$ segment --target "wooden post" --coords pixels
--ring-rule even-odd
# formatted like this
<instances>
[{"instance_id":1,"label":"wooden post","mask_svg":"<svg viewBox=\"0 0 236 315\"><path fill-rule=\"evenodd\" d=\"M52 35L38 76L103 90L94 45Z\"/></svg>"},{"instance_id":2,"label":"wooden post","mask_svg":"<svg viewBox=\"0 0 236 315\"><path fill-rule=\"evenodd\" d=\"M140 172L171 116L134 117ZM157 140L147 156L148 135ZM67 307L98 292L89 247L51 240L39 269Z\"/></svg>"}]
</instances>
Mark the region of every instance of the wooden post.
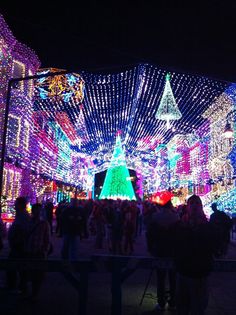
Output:
<instances>
[{"instance_id":1,"label":"wooden post","mask_svg":"<svg viewBox=\"0 0 236 315\"><path fill-rule=\"evenodd\" d=\"M121 263L119 258L114 257L113 259L112 266L112 281L111 286L112 300L111 311L111 315L121 315L122 313L122 298L121 279Z\"/></svg>"},{"instance_id":2,"label":"wooden post","mask_svg":"<svg viewBox=\"0 0 236 315\"><path fill-rule=\"evenodd\" d=\"M78 189L76 185L75 193L74 198L75 196L75 200L77 200Z\"/></svg>"},{"instance_id":3,"label":"wooden post","mask_svg":"<svg viewBox=\"0 0 236 315\"><path fill-rule=\"evenodd\" d=\"M81 315L86 315L87 313L87 308L88 290L88 271L86 267L80 272L80 277L79 294L78 292L79 297L78 314Z\"/></svg>"}]
</instances>

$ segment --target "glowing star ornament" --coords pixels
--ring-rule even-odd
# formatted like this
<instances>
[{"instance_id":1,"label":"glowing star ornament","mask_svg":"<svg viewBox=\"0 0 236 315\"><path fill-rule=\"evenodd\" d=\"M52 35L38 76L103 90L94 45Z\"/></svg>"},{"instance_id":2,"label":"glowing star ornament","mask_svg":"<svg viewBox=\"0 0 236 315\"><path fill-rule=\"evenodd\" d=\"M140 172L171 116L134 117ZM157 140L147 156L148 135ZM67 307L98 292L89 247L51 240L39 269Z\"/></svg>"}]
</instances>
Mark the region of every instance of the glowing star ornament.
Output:
<instances>
[{"instance_id":1,"label":"glowing star ornament","mask_svg":"<svg viewBox=\"0 0 236 315\"><path fill-rule=\"evenodd\" d=\"M130 177L129 171L126 165L125 155L122 146L120 136L120 132L117 132L116 143L110 165L107 171L104 183L99 199L106 199L104 198L111 199L132 200L136 200L134 190L131 182Z\"/></svg>"},{"instance_id":2,"label":"glowing star ornament","mask_svg":"<svg viewBox=\"0 0 236 315\"><path fill-rule=\"evenodd\" d=\"M166 120L167 125L167 129L170 129L170 120L179 120L182 116L181 112L179 110L172 91L170 83L170 74L166 74L166 82L163 94L157 111L155 117L160 120Z\"/></svg>"},{"instance_id":3,"label":"glowing star ornament","mask_svg":"<svg viewBox=\"0 0 236 315\"><path fill-rule=\"evenodd\" d=\"M40 75L46 75L40 78L36 81L36 91L40 98L43 99L52 98L56 100L61 100L65 102L69 102L72 98L78 103L82 102L84 95L84 81L80 75L75 73L69 73L61 74L50 76L47 75L50 73L62 72L65 70L54 68L48 68L44 69L40 69L38 73Z\"/></svg>"}]
</instances>

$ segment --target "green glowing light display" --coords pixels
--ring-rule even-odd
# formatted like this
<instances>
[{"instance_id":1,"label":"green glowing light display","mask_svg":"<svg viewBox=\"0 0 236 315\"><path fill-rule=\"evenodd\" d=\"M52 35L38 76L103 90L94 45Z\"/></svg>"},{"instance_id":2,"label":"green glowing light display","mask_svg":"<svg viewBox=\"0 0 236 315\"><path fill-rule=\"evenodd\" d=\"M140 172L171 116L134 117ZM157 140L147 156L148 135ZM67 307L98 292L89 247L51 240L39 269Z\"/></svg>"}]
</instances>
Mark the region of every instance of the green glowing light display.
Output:
<instances>
[{"instance_id":1,"label":"green glowing light display","mask_svg":"<svg viewBox=\"0 0 236 315\"><path fill-rule=\"evenodd\" d=\"M111 199L132 200L136 200L136 199L130 176L129 171L126 165L125 155L122 146L119 134L116 139L116 143L111 160L110 165L107 171L104 183L99 199L106 199L104 198Z\"/></svg>"}]
</instances>

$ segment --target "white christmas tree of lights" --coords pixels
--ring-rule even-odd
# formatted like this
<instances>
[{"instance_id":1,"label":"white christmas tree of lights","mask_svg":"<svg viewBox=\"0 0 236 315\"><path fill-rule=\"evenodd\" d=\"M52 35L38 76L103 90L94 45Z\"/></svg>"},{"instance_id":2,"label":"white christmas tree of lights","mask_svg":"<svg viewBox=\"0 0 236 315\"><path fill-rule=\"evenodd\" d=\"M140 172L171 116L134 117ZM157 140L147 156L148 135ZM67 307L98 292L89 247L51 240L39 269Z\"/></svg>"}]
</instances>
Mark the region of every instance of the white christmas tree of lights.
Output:
<instances>
[{"instance_id":1,"label":"white christmas tree of lights","mask_svg":"<svg viewBox=\"0 0 236 315\"><path fill-rule=\"evenodd\" d=\"M155 117L160 120L165 120L167 124L167 129L171 128L170 127L170 120L177 120L181 118L182 116L181 112L179 110L172 91L170 83L170 74L166 74L166 81L164 90L158 109L156 113Z\"/></svg>"}]
</instances>

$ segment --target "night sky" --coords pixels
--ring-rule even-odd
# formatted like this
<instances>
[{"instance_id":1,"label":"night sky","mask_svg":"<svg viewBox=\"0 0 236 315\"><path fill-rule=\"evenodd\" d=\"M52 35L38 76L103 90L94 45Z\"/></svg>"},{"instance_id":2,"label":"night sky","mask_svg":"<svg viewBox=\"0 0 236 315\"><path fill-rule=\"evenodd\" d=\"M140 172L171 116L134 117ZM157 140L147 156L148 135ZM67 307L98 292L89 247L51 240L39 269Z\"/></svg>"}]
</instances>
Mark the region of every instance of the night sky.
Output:
<instances>
[{"instance_id":1,"label":"night sky","mask_svg":"<svg viewBox=\"0 0 236 315\"><path fill-rule=\"evenodd\" d=\"M236 24L236 1L219 1L191 2L176 4L180 1L120 1L109 1L106 6L102 1L88 1L82 2L78 1L74 2L67 1L62 5L57 2L48 1L46 5L40 1L32 3L30 8L20 2L4 1L1 5L0 11L16 38L34 50L41 61L41 67L54 67L78 72L84 70L99 73L110 73L120 71L130 66L140 63L150 63L167 70L194 74L198 74L212 78L236 82L236 46L235 42Z\"/></svg>"}]
</instances>

